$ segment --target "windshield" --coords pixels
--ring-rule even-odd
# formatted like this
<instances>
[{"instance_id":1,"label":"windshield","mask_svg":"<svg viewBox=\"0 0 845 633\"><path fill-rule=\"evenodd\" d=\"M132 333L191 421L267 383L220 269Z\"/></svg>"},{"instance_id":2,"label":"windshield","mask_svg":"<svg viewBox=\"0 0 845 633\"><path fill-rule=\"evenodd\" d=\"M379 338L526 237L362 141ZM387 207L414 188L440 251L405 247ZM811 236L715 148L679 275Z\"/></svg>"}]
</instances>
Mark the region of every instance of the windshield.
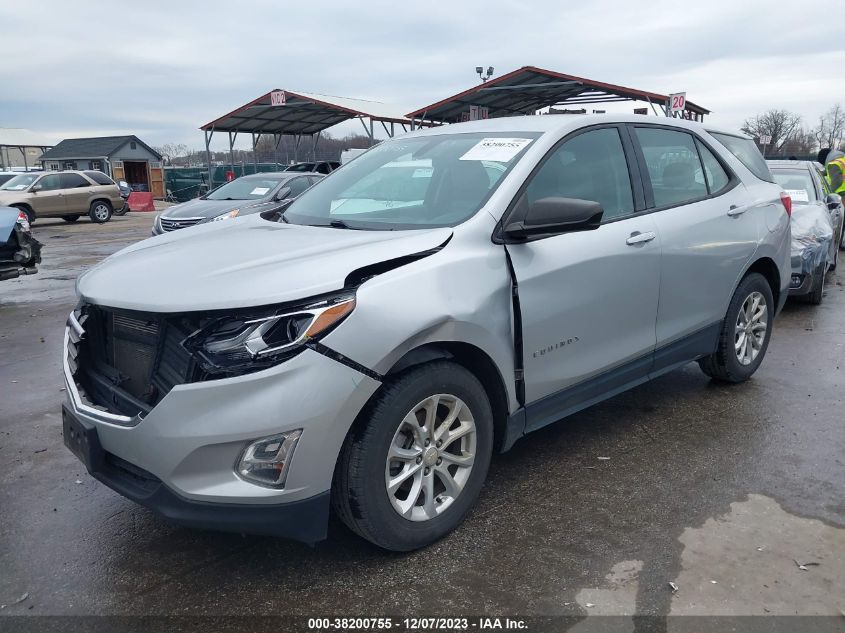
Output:
<instances>
[{"instance_id":1,"label":"windshield","mask_svg":"<svg viewBox=\"0 0 845 633\"><path fill-rule=\"evenodd\" d=\"M40 174L22 174L12 178L0 186L0 190L4 190L21 191L27 189L38 178Z\"/></svg>"},{"instance_id":2,"label":"windshield","mask_svg":"<svg viewBox=\"0 0 845 633\"><path fill-rule=\"evenodd\" d=\"M280 179L248 177L234 180L219 187L206 195L204 199L213 200L248 200L264 198L280 183Z\"/></svg>"},{"instance_id":3,"label":"windshield","mask_svg":"<svg viewBox=\"0 0 845 633\"><path fill-rule=\"evenodd\" d=\"M386 230L455 226L475 214L494 191L505 173L514 166L539 133L489 133L449 134L386 141L358 157L328 178L303 194L285 211L284 220L292 223L347 228Z\"/></svg>"},{"instance_id":4,"label":"windshield","mask_svg":"<svg viewBox=\"0 0 845 633\"><path fill-rule=\"evenodd\" d=\"M793 204L807 204L817 200L815 189L811 174L807 170L799 169L773 169L771 171L777 184L781 186L792 199Z\"/></svg>"}]
</instances>

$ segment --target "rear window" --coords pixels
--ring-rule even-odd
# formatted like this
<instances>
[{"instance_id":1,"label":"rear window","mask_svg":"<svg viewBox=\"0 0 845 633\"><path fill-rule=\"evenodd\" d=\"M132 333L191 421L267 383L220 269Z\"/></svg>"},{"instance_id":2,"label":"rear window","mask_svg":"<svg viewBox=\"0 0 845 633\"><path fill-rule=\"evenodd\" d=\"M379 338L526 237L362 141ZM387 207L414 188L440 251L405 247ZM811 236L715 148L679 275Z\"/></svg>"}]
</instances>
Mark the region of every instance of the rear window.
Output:
<instances>
[{"instance_id":1,"label":"rear window","mask_svg":"<svg viewBox=\"0 0 845 633\"><path fill-rule=\"evenodd\" d=\"M111 185L115 184L114 181L102 172L96 171L84 171L85 175L95 182L100 185Z\"/></svg>"},{"instance_id":2,"label":"rear window","mask_svg":"<svg viewBox=\"0 0 845 633\"><path fill-rule=\"evenodd\" d=\"M762 180L769 182L774 182L774 179L764 159L753 140L746 138L715 132L710 132L710 134L729 150L736 158L756 176Z\"/></svg>"},{"instance_id":3,"label":"rear window","mask_svg":"<svg viewBox=\"0 0 845 633\"><path fill-rule=\"evenodd\" d=\"M780 169L776 168L771 171L776 183L782 187L791 198L794 204L806 204L817 200L815 188L810 172L806 170L792 169Z\"/></svg>"}]
</instances>

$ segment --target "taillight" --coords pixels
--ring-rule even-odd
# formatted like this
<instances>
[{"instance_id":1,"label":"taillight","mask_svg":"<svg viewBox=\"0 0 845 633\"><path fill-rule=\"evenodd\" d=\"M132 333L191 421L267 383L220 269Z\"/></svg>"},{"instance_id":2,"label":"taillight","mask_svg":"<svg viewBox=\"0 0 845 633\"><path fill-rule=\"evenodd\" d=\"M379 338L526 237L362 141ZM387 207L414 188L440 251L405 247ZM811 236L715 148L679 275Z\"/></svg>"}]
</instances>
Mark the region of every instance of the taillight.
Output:
<instances>
[{"instance_id":1,"label":"taillight","mask_svg":"<svg viewBox=\"0 0 845 633\"><path fill-rule=\"evenodd\" d=\"M17 219L17 223L19 223L23 231L28 233L31 230L29 220L27 215L24 211L20 211Z\"/></svg>"},{"instance_id":2,"label":"taillight","mask_svg":"<svg viewBox=\"0 0 845 633\"><path fill-rule=\"evenodd\" d=\"M784 192L781 192L780 197L787 214L791 217L792 211L792 200L790 196Z\"/></svg>"}]
</instances>

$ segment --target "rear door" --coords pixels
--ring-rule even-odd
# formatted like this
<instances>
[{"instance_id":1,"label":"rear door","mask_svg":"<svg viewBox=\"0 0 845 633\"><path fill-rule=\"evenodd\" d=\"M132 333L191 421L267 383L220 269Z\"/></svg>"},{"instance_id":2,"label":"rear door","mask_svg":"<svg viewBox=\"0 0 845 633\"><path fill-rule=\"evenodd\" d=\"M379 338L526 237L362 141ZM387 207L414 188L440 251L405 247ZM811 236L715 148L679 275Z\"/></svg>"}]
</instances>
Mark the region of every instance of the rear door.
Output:
<instances>
[{"instance_id":1,"label":"rear door","mask_svg":"<svg viewBox=\"0 0 845 633\"><path fill-rule=\"evenodd\" d=\"M79 174L71 173L61 174L62 189L64 190L66 210L69 214L73 213L80 214L87 213L89 209L91 196L94 188L91 183Z\"/></svg>"},{"instance_id":2,"label":"rear door","mask_svg":"<svg viewBox=\"0 0 845 633\"><path fill-rule=\"evenodd\" d=\"M625 129L619 125L589 128L568 137L547 155L517 200L516 207L547 197L580 198L599 202L604 209L603 222L597 230L570 233L506 246L517 282L522 328L527 431L538 428L588 404L590 400L645 380L653 355L660 275L660 241L653 216L636 212L642 205L642 187Z\"/></svg>"},{"instance_id":3,"label":"rear door","mask_svg":"<svg viewBox=\"0 0 845 633\"><path fill-rule=\"evenodd\" d=\"M49 174L42 177L32 188L33 193L30 202L37 216L45 217L52 216L60 216L66 214L65 194L62 185L61 174Z\"/></svg>"},{"instance_id":4,"label":"rear door","mask_svg":"<svg viewBox=\"0 0 845 633\"><path fill-rule=\"evenodd\" d=\"M748 193L738 178L703 140L690 132L669 127L635 125L633 134L644 174L645 196L661 238L662 256L659 309L657 314L655 371L684 362L697 355L712 352L720 324L737 281L757 248L763 219L751 204Z\"/></svg>"}]
</instances>

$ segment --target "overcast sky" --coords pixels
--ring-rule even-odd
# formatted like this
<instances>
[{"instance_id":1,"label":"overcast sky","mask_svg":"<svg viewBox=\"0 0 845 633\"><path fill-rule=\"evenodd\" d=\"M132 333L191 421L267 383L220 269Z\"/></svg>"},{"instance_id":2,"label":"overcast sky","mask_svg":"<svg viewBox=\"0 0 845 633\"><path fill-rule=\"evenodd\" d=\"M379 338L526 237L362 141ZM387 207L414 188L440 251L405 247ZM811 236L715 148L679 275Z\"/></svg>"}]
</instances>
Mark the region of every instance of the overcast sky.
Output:
<instances>
[{"instance_id":1,"label":"overcast sky","mask_svg":"<svg viewBox=\"0 0 845 633\"><path fill-rule=\"evenodd\" d=\"M43 2L0 0L3 60L0 66L0 127L26 128L56 138L133 132L152 145L178 141L196 149L204 146L199 126L275 88L372 99L394 104L402 114L474 85L476 65L494 65L497 76L526 64L659 93L686 91L689 99L713 111L712 122L737 128L746 117L776 106L800 113L809 128L835 101L845 103L845 9L841 3L813 0L797 3L721 0L632 2L628 0L591 1L574 8L562 1L525 2L490 0L414 4L372 0L353 2L292 2L257 0L187 2L146 0L127 9L112 1ZM361 129L357 123L333 131L341 134ZM213 144L223 150L225 140L220 138Z\"/></svg>"}]
</instances>

